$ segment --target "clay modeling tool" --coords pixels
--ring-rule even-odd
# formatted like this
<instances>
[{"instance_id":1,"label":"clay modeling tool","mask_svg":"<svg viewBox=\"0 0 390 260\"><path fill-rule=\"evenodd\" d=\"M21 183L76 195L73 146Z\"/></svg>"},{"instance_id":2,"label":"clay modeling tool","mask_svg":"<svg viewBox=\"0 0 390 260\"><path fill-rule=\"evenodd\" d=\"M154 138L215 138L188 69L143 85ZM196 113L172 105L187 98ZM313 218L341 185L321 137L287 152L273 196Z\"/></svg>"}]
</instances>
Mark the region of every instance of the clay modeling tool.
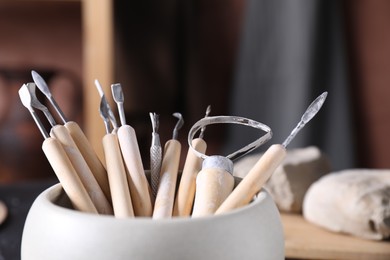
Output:
<instances>
[{"instance_id":1,"label":"clay modeling tool","mask_svg":"<svg viewBox=\"0 0 390 260\"><path fill-rule=\"evenodd\" d=\"M71 162L93 202L96 208L100 214L112 214L112 209L110 204L105 196L91 171L74 141L65 126L56 124L52 116L48 110L44 105L40 103L35 94L36 87L34 83L27 85L31 100L31 106L42 111L49 120L52 125L52 128L49 135L58 139L62 145Z\"/></svg>"},{"instance_id":2,"label":"clay modeling tool","mask_svg":"<svg viewBox=\"0 0 390 260\"><path fill-rule=\"evenodd\" d=\"M102 140L107 169L112 201L114 213L115 217L122 218L134 217L134 212L132 204L130 192L127 180L125 167L123 162L118 140L117 135L111 132L110 122L109 117L107 105L105 104L106 100L101 98L100 109L100 114L103 119L107 133Z\"/></svg>"},{"instance_id":3,"label":"clay modeling tool","mask_svg":"<svg viewBox=\"0 0 390 260\"><path fill-rule=\"evenodd\" d=\"M214 117L205 117L194 124L189 133L188 138L188 143L192 151L200 158L204 159L201 170L196 177L196 190L192 216L197 217L212 215L232 191L234 186L233 167L233 161L255 149L269 140L272 136L272 132L270 128L263 124L247 118L232 116L216 116ZM204 154L196 150L192 145L192 141L196 132L208 125L222 123L238 124L251 127L262 130L266 133L251 143L227 156L226 157L218 155L207 156Z\"/></svg>"},{"instance_id":4,"label":"clay modeling tool","mask_svg":"<svg viewBox=\"0 0 390 260\"><path fill-rule=\"evenodd\" d=\"M113 131L116 132L118 128L118 125L116 119L112 110L109 104L106 99L103 89L100 83L96 78L94 82L99 94L100 98L105 100L104 103L106 104L108 112L108 115L111 123L113 127Z\"/></svg>"},{"instance_id":5,"label":"clay modeling tool","mask_svg":"<svg viewBox=\"0 0 390 260\"><path fill-rule=\"evenodd\" d=\"M108 200L110 200L110 192L108 183L108 179L106 170L84 133L76 122L67 120L64 114L53 97L46 82L35 70L31 72L34 82L40 90L47 98L53 106L63 122L66 128L72 137L77 146L88 165L95 177L105 195Z\"/></svg>"},{"instance_id":6,"label":"clay modeling tool","mask_svg":"<svg viewBox=\"0 0 390 260\"><path fill-rule=\"evenodd\" d=\"M117 133L120 148L126 168L128 172L128 179L135 216L152 216L152 205L149 191L150 187L146 177L138 144L135 129L129 125L127 125L124 116L123 105L124 97L120 83L111 85L113 98L118 105L118 109L120 111L122 125L118 128Z\"/></svg>"},{"instance_id":7,"label":"clay modeling tool","mask_svg":"<svg viewBox=\"0 0 390 260\"><path fill-rule=\"evenodd\" d=\"M202 158L198 157L189 147L183 169L181 178L176 197L174 206L173 215L176 216L190 216L195 196L196 180L197 175L200 171L202 167ZM199 138L195 138L192 142L192 146L199 152L204 154L206 152L207 144L203 138L206 127L202 127L200 131ZM205 117L207 117L211 111L211 106L207 106Z\"/></svg>"},{"instance_id":8,"label":"clay modeling tool","mask_svg":"<svg viewBox=\"0 0 390 260\"><path fill-rule=\"evenodd\" d=\"M68 196L74 208L83 212L98 213L96 208L73 166L60 142L55 138L49 136L38 116L34 110L32 104L33 100L32 100L28 86L35 83L29 83L24 85L19 89L19 94L22 104L28 109L45 140L43 141L42 148L49 162L61 184L65 192Z\"/></svg>"},{"instance_id":9,"label":"clay modeling tool","mask_svg":"<svg viewBox=\"0 0 390 260\"><path fill-rule=\"evenodd\" d=\"M150 116L152 124L152 140L150 150L150 174L152 194L154 198L156 197L158 188L160 171L161 170L162 156L162 149L160 139L160 137L158 133L159 125L159 116L155 113L150 113Z\"/></svg>"},{"instance_id":10,"label":"clay modeling tool","mask_svg":"<svg viewBox=\"0 0 390 260\"><path fill-rule=\"evenodd\" d=\"M216 214L221 214L242 206L248 204L261 189L269 178L284 159L286 155L286 148L287 146L301 129L315 116L322 106L327 96L327 92L324 92L312 102L303 115L300 121L290 134L282 144L274 144L264 153L258 161L225 201L221 205L216 212Z\"/></svg>"},{"instance_id":11,"label":"clay modeling tool","mask_svg":"<svg viewBox=\"0 0 390 260\"><path fill-rule=\"evenodd\" d=\"M179 129L183 126L184 122L181 113L174 113L173 116L177 117L178 121L175 126L173 131L173 135L172 139L166 142L164 148L164 153L161 166L160 177L159 185L155 201L153 215L153 219L169 218L172 216L174 201L175 191L180 159L181 148L181 144L178 140L178 133Z\"/></svg>"}]
</instances>

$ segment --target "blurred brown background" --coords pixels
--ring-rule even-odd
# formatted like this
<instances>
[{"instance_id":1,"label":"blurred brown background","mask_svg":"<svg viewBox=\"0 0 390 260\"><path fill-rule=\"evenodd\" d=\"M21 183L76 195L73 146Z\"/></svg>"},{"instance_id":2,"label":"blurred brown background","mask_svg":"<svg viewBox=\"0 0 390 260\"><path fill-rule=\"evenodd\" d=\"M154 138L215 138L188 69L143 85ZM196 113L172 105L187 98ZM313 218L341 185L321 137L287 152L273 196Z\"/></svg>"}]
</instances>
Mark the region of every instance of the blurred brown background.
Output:
<instances>
[{"instance_id":1,"label":"blurred brown background","mask_svg":"<svg viewBox=\"0 0 390 260\"><path fill-rule=\"evenodd\" d=\"M68 118L81 124L97 147L99 139L89 134L97 129L102 133L103 123L98 115L98 107L87 100L98 97L91 79L86 84L86 68L108 65L96 55L85 59L90 52L99 53L100 41L91 41L88 35L92 32L98 35L105 30L100 24L107 20L112 32L112 77L109 70L100 72L91 77L104 80L111 77L113 81L104 84L120 82L124 88L127 122L136 129L145 166L148 167L151 128L148 112L160 113L161 126L160 131L162 143L170 138L176 120L171 116L173 112L181 112L186 123L180 134L184 154L188 150L185 144L189 127L204 115L207 104L212 106L212 115L230 114L240 112L233 107L247 107L252 111L258 109L255 102L236 101L237 94L241 91L249 95L256 84L245 90L240 86L240 68L244 67L257 78L264 77L245 65L246 42L251 40L250 28L255 24L261 26L261 17L256 16L256 8L270 13L273 23L264 24L268 36L272 36L274 26L280 26L278 8L282 7L289 1L245 1L241 0L159 1L103 1L8 1L2 0L0 7L0 183L54 176L41 150L42 137L27 110L21 105L17 92L22 84L31 81L30 70L34 69L44 76ZM382 0L371 1L367 0L346 1L295 1L302 5L311 2L319 25L317 34L326 40L330 30L337 27L343 33L331 44L341 44L346 65L343 92L351 101L347 114L351 131L346 133L350 139L343 147L339 147L340 153L348 153L347 160L336 163L335 168L357 167L380 168L390 168L388 155L390 124L389 86L390 40L390 2ZM223 153L232 148L225 145L235 138L240 142L240 137L228 135L226 128L210 127L206 133L210 154ZM99 9L102 2L112 7L110 16L100 16L97 12L95 19L100 23L93 26L85 21L85 16ZM261 92L264 97L275 103L285 94L280 90L274 90L279 96L267 95L267 91ZM322 145L320 135L295 145ZM276 71L280 68L273 66L273 57L263 55L260 59L267 60L266 69ZM301 105L306 108L312 98L321 93L314 91L307 95ZM86 120L86 110L95 111L98 121ZM270 117L279 117L279 112L268 110ZM325 151L335 158L340 156L325 147ZM268 123L263 117L254 115L253 119ZM291 14L295 7L291 3L286 10ZM294 104L281 102L286 110ZM328 55L326 46L321 49L321 55ZM293 40L301 34L290 34L289 39ZM328 124L339 124L326 117ZM316 58L316 51L306 54ZM343 99L333 98L341 104ZM319 128L313 121L313 129ZM251 116L243 112L240 116ZM291 121L297 122L299 115ZM340 134L332 131L331 136ZM338 10L337 18L333 10Z\"/></svg>"}]
</instances>

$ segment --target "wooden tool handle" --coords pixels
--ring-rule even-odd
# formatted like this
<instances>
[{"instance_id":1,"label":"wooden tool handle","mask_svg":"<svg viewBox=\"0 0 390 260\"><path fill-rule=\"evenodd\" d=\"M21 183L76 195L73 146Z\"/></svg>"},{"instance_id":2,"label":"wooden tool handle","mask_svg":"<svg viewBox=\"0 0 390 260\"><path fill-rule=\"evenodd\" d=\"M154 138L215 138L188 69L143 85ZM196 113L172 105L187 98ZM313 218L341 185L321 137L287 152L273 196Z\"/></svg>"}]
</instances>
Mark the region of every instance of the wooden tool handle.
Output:
<instances>
[{"instance_id":1,"label":"wooden tool handle","mask_svg":"<svg viewBox=\"0 0 390 260\"><path fill-rule=\"evenodd\" d=\"M137 140L135 131L132 127L128 125L123 126L119 127L117 134L125 165L129 174L128 177L130 188L130 192L133 204L134 212L136 216L152 216L152 208L151 199L149 191L150 188L144 170Z\"/></svg>"},{"instance_id":2,"label":"wooden tool handle","mask_svg":"<svg viewBox=\"0 0 390 260\"><path fill-rule=\"evenodd\" d=\"M88 193L82 183L80 179L60 142L54 138L46 138L42 145L42 148L52 168L60 182L65 192L69 198L74 208L84 212L95 213L97 214L98 212Z\"/></svg>"},{"instance_id":3,"label":"wooden tool handle","mask_svg":"<svg viewBox=\"0 0 390 260\"><path fill-rule=\"evenodd\" d=\"M181 145L179 141L172 139L165 144L164 148L164 152L160 174L160 180L155 202L153 214L154 219L166 218L170 218L172 215L174 200L176 185L177 178L179 166L181 149Z\"/></svg>"},{"instance_id":4,"label":"wooden tool handle","mask_svg":"<svg viewBox=\"0 0 390 260\"><path fill-rule=\"evenodd\" d=\"M110 204L96 180L87 164L69 133L65 127L61 125L57 125L52 128L50 135L56 138L60 142L64 149L69 159L80 178L81 181L91 198L96 208L100 214L113 214L112 208Z\"/></svg>"},{"instance_id":5,"label":"wooden tool handle","mask_svg":"<svg viewBox=\"0 0 390 260\"><path fill-rule=\"evenodd\" d=\"M192 217L198 217L212 215L229 195L232 191L234 186L234 177L228 172L223 169L217 168L208 168L200 171L196 179L196 190L194 206L192 214Z\"/></svg>"},{"instance_id":6,"label":"wooden tool handle","mask_svg":"<svg viewBox=\"0 0 390 260\"><path fill-rule=\"evenodd\" d=\"M64 124L70 134L88 165L105 195L110 202L111 197L108 180L107 173L103 163L98 157L92 146L78 124L75 122L70 121Z\"/></svg>"},{"instance_id":7,"label":"wooden tool handle","mask_svg":"<svg viewBox=\"0 0 390 260\"><path fill-rule=\"evenodd\" d=\"M103 137L103 145L107 168L109 183L110 187L113 206L114 214L116 217L121 218L134 217L134 213L129 188L128 186L126 173L119 146L118 140L116 135L112 134L108 134Z\"/></svg>"},{"instance_id":8,"label":"wooden tool handle","mask_svg":"<svg viewBox=\"0 0 390 260\"><path fill-rule=\"evenodd\" d=\"M255 194L259 192L263 186L284 159L286 155L286 151L285 147L279 144L274 144L263 154L259 160L242 180L228 197L217 210L215 214L221 214L242 206L247 204L251 201Z\"/></svg>"},{"instance_id":9,"label":"wooden tool handle","mask_svg":"<svg viewBox=\"0 0 390 260\"><path fill-rule=\"evenodd\" d=\"M187 155L184 166L174 205L173 216L189 216L191 213L195 195L196 179L197 175L201 169L202 165L202 159L195 155L195 153L190 149L188 149ZM207 146L206 142L202 138L197 138L192 140L192 147L199 152L204 154L206 150Z\"/></svg>"}]
</instances>

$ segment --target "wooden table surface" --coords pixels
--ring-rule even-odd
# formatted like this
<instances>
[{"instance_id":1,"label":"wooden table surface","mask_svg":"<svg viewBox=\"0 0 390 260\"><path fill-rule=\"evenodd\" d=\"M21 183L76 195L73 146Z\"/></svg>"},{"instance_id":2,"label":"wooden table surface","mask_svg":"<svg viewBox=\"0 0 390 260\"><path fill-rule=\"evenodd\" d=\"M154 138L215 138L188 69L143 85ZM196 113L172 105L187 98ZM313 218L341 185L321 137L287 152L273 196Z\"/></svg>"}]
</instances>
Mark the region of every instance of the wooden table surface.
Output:
<instances>
[{"instance_id":1,"label":"wooden table surface","mask_svg":"<svg viewBox=\"0 0 390 260\"><path fill-rule=\"evenodd\" d=\"M372 260L383 259L390 260L390 241L378 241L366 240L347 235L331 232L309 223L301 215L295 214L281 214L285 236L285 252L286 258L311 259L351 259L355 260L360 259L367 259Z\"/></svg>"}]
</instances>

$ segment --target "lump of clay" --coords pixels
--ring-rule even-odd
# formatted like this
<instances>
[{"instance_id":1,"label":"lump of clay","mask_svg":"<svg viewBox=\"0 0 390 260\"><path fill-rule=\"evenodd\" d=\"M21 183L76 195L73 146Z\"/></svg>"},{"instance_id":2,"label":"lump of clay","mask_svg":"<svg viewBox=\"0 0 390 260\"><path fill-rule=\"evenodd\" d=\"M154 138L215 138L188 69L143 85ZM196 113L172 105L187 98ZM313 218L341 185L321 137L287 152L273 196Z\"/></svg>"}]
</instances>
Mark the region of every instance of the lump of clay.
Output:
<instances>
[{"instance_id":1,"label":"lump of clay","mask_svg":"<svg viewBox=\"0 0 390 260\"><path fill-rule=\"evenodd\" d=\"M302 211L302 207L304 196L310 185L325 174L329 173L331 169L329 160L317 147L311 146L310 147L288 150L286 158L283 162L275 171L264 187L269 191L280 211L299 213ZM262 154L248 155L234 164L234 175L240 177L244 177L258 160Z\"/></svg>"},{"instance_id":2,"label":"lump of clay","mask_svg":"<svg viewBox=\"0 0 390 260\"><path fill-rule=\"evenodd\" d=\"M361 238L377 240L390 238L390 170L355 169L332 173L323 177L312 185L309 189L304 200L303 212L304 218L310 222L335 232L340 232L350 234Z\"/></svg>"}]
</instances>

